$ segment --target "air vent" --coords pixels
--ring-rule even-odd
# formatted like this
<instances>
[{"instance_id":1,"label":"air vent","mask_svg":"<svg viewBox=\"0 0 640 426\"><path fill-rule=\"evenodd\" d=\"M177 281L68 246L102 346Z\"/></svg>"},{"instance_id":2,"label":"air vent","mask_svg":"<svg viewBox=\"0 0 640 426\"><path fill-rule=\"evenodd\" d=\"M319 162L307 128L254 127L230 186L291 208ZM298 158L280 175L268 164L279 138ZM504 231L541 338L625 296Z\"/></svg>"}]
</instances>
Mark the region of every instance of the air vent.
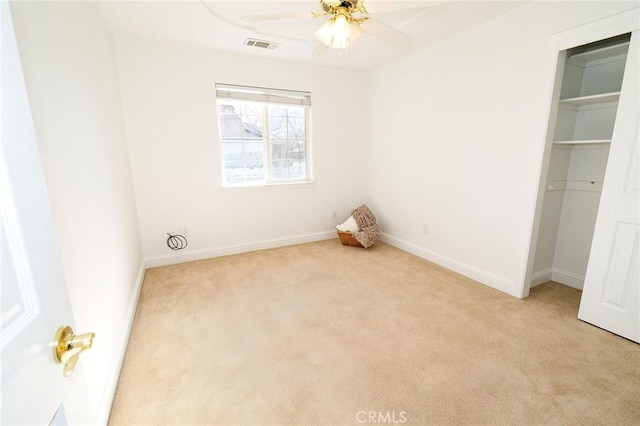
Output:
<instances>
[{"instance_id":1,"label":"air vent","mask_svg":"<svg viewBox=\"0 0 640 426\"><path fill-rule=\"evenodd\" d=\"M278 43L263 40L251 39L249 38L245 40L244 45L248 46L253 47L268 49L274 49L278 47Z\"/></svg>"}]
</instances>

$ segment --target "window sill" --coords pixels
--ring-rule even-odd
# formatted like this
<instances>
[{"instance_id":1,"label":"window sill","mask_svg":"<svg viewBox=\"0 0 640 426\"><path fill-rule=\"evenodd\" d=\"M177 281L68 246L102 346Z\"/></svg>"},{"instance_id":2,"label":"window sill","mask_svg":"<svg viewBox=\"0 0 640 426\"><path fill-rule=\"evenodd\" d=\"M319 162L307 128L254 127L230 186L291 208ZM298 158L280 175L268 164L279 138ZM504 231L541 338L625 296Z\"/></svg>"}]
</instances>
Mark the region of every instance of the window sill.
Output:
<instances>
[{"instance_id":1,"label":"window sill","mask_svg":"<svg viewBox=\"0 0 640 426\"><path fill-rule=\"evenodd\" d=\"M257 184L230 186L221 185L220 187L222 191L227 192L241 192L264 191L275 190L298 189L310 188L315 186L315 180L311 180L309 181L294 182L278 183L273 183Z\"/></svg>"}]
</instances>

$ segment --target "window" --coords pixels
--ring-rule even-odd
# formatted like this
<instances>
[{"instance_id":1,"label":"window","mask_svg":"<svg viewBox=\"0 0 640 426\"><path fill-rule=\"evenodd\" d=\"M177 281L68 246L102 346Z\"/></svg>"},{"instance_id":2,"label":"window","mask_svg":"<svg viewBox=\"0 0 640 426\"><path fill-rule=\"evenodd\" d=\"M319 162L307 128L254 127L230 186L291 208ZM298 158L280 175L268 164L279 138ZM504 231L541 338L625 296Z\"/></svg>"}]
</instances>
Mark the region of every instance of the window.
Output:
<instances>
[{"instance_id":1,"label":"window","mask_svg":"<svg viewBox=\"0 0 640 426\"><path fill-rule=\"evenodd\" d=\"M310 105L310 93L293 91L216 84L217 107L220 138L223 186L253 186L271 184L308 182L312 179L311 171L309 133Z\"/></svg>"}]
</instances>

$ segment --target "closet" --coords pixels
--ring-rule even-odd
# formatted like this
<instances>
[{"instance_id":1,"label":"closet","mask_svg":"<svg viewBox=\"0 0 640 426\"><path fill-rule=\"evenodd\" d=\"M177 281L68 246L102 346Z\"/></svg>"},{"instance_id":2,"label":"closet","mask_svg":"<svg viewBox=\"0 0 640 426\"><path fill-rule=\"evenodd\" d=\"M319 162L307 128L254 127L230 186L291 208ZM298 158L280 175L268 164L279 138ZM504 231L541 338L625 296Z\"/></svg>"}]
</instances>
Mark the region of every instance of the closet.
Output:
<instances>
[{"instance_id":1,"label":"closet","mask_svg":"<svg viewBox=\"0 0 640 426\"><path fill-rule=\"evenodd\" d=\"M531 282L532 286L551 280L579 289L583 288L607 164L629 48L630 34L619 36L577 47L564 51L564 67L557 109L552 149L547 177Z\"/></svg>"}]
</instances>

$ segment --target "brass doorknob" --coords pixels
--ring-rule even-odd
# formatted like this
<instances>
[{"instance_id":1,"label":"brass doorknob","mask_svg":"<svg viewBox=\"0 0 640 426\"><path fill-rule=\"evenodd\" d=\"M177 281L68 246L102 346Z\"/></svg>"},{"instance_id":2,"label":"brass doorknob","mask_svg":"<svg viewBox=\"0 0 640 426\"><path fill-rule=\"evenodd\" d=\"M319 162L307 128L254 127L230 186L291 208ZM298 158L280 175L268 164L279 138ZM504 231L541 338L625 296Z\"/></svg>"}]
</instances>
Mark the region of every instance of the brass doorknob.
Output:
<instances>
[{"instance_id":1,"label":"brass doorknob","mask_svg":"<svg viewBox=\"0 0 640 426\"><path fill-rule=\"evenodd\" d=\"M58 363L64 364L63 371L63 375L66 377L72 373L77 363L80 353L91 348L96 333L88 333L80 335L75 335L73 329L69 326L63 326L58 329L54 337L53 346L53 354L54 360Z\"/></svg>"}]
</instances>

